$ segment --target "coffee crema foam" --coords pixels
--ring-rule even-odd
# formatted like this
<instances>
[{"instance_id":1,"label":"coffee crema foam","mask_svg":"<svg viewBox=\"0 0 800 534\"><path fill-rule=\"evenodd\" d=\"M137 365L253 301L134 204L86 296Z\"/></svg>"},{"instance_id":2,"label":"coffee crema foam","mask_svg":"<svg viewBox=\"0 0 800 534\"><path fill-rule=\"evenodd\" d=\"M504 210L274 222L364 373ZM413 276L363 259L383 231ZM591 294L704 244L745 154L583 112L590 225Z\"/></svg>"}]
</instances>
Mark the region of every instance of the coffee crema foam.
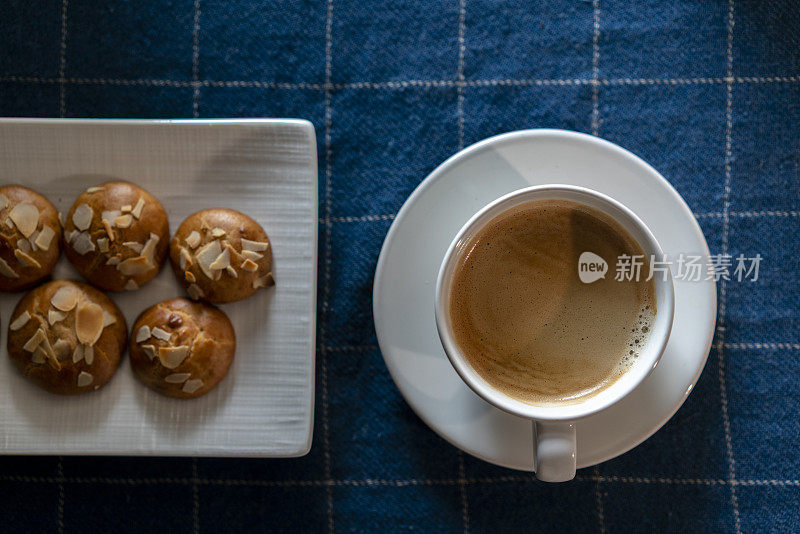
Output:
<instances>
[{"instance_id":1,"label":"coffee crema foam","mask_svg":"<svg viewBox=\"0 0 800 534\"><path fill-rule=\"evenodd\" d=\"M548 200L525 203L498 215L479 231L467 245L456 267L450 287L449 314L455 341L470 365L491 387L522 402L535 405L557 405L578 403L606 389L629 370L648 341L656 314L655 284L647 280L650 264L644 259L639 281L615 281L614 268L620 255L643 255L640 246L616 221L599 211L575 202ZM578 257L588 250L605 259L611 267L606 277L586 285L578 278Z\"/></svg>"}]
</instances>

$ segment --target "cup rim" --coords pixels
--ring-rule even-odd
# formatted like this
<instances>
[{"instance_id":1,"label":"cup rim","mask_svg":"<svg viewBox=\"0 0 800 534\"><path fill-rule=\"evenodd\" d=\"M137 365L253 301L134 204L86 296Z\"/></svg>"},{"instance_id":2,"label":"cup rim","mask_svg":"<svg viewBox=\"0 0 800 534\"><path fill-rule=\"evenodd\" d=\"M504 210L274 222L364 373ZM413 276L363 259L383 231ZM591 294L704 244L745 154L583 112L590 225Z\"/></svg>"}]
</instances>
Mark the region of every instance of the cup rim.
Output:
<instances>
[{"instance_id":1,"label":"cup rim","mask_svg":"<svg viewBox=\"0 0 800 534\"><path fill-rule=\"evenodd\" d=\"M509 193L491 202L476 212L460 229L446 251L437 276L435 294L435 318L440 339L449 361L462 380L477 394L489 403L506 412L530 419L544 421L572 421L590 416L615 404L627 396L646 379L657 365L669 339L674 316L674 291L672 275L668 269L666 279L654 277L657 306L656 318L647 344L638 356L636 364L611 386L579 403L550 406L524 403L494 389L470 366L455 342L449 322L449 294L451 277L461 249L480 228L500 214L517 205L536 200L559 199L574 201L596 209L611 217L632 235L647 256L663 257L663 252L658 242L644 222L631 210L618 201L602 193L585 187L563 184L545 184L526 187ZM605 205L600 208L581 199L591 200Z\"/></svg>"}]
</instances>

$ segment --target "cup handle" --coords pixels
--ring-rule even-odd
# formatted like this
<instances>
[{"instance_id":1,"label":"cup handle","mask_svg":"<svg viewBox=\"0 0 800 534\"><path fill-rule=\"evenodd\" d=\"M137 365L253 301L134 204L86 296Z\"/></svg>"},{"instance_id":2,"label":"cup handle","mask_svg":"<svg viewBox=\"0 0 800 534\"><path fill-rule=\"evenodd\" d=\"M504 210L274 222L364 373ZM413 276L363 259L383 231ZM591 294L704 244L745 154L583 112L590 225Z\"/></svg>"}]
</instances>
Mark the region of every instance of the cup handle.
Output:
<instances>
[{"instance_id":1,"label":"cup handle","mask_svg":"<svg viewBox=\"0 0 800 534\"><path fill-rule=\"evenodd\" d=\"M534 445L534 467L537 478L543 481L552 482L561 482L568 481L574 478L576 471L576 433L574 423L552 422L533 421Z\"/></svg>"}]
</instances>

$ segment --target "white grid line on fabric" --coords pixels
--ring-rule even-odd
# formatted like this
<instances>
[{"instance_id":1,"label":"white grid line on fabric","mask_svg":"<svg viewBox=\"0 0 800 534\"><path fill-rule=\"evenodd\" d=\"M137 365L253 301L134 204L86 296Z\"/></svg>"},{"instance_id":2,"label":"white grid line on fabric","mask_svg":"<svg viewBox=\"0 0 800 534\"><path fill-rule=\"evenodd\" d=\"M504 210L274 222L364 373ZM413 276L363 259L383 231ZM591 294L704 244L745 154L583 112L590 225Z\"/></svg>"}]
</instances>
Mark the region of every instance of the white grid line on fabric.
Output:
<instances>
[{"instance_id":1,"label":"white grid line on fabric","mask_svg":"<svg viewBox=\"0 0 800 534\"><path fill-rule=\"evenodd\" d=\"M198 472L197 457L192 457L192 487L193 507L193 511L192 515L193 519L193 534L199 534L200 530L200 518L199 514L200 504L199 495L198 478L199 480Z\"/></svg>"},{"instance_id":2,"label":"white grid line on fabric","mask_svg":"<svg viewBox=\"0 0 800 534\"><path fill-rule=\"evenodd\" d=\"M730 211L727 213L728 217L741 217L745 218L768 217L796 217L800 216L800 211L795 210L785 211L760 210L758 211ZM704 213L694 213L695 218L724 218L725 214L722 212L708 212Z\"/></svg>"},{"instance_id":3,"label":"white grid line on fabric","mask_svg":"<svg viewBox=\"0 0 800 534\"><path fill-rule=\"evenodd\" d=\"M320 218L319 221L320 224L327 224L328 222L337 223L371 222L379 221L392 220L395 218L395 214L383 214L379 215L349 216L340 217Z\"/></svg>"},{"instance_id":4,"label":"white grid line on fabric","mask_svg":"<svg viewBox=\"0 0 800 534\"><path fill-rule=\"evenodd\" d=\"M62 0L61 9L61 33L59 55L59 105L60 117L63 118L66 116L66 68L67 56L66 58L68 28L67 24L68 4L68 0Z\"/></svg>"},{"instance_id":5,"label":"white grid line on fabric","mask_svg":"<svg viewBox=\"0 0 800 534\"><path fill-rule=\"evenodd\" d=\"M68 31L67 18L68 14L69 0L62 0L61 7L61 29L59 55L59 116L62 118L66 117L67 110L66 103L66 84L64 80L66 79L67 51L67 41ZM63 534L64 526L65 488L63 482L58 482L57 512L56 516L57 528L56 530L58 534ZM63 477L63 458L58 455L57 462L57 477Z\"/></svg>"},{"instance_id":6,"label":"white grid line on fabric","mask_svg":"<svg viewBox=\"0 0 800 534\"><path fill-rule=\"evenodd\" d=\"M731 192L732 158L732 136L733 122L732 117L733 101L733 85L731 80L733 73L734 0L728 0L727 56L725 145L723 211L722 255L727 255L730 225L730 219L729 215ZM726 330L725 325L727 302L727 280L723 277L720 283L720 295L719 316L717 333L718 337L718 376L720 391L721 408L723 421L729 476L730 481L736 480L736 467L733 449L730 416L728 406L728 400L726 378L725 343ZM735 485L730 483L730 497L733 513L735 530L737 534L741 534L741 525L739 508Z\"/></svg>"},{"instance_id":7,"label":"white grid line on fabric","mask_svg":"<svg viewBox=\"0 0 800 534\"><path fill-rule=\"evenodd\" d=\"M0 82L41 84L92 85L149 86L190 88L199 87L260 88L283 90L312 90L317 91L355 89L400 89L416 87L429 88L445 87L552 86L583 86L587 85L612 86L622 86L657 85L674 86L704 84L729 84L792 83L800 83L800 76L741 77L650 78L578 79L504 79L454 80L407 80L376 82L322 83L301 82L291 83L253 80L177 80L140 78L136 79L73 77L45 77L8 75L0 77Z\"/></svg>"},{"instance_id":8,"label":"white grid line on fabric","mask_svg":"<svg viewBox=\"0 0 800 534\"><path fill-rule=\"evenodd\" d=\"M591 127L593 135L599 136L600 123L599 104L599 58L600 54L599 49L600 27L599 22L600 15L599 0L592 0L593 12L592 60L592 77L591 81L592 89L592 107Z\"/></svg>"},{"instance_id":9,"label":"white grid line on fabric","mask_svg":"<svg viewBox=\"0 0 800 534\"><path fill-rule=\"evenodd\" d=\"M319 219L319 224L325 224L329 221L332 223L344 223L373 222L390 220L394 220L396 214L390 213L385 214L354 216L335 216L328 219L321 217ZM728 217L752 218L765 217L800 217L800 211L795 210L785 211L759 210L761 211L728 211ZM724 218L724 212L706 212L704 213L693 213L694 217L699 219L708 218Z\"/></svg>"},{"instance_id":10,"label":"white grid line on fabric","mask_svg":"<svg viewBox=\"0 0 800 534\"><path fill-rule=\"evenodd\" d=\"M546 484L538 481L531 475L518 475L487 477L473 477L442 479L339 479L317 480L277 480L173 477L142 478L126 477L88 477L0 475L0 483L89 484L124 485L191 485L195 483L200 486L291 487L381 487L442 486L490 484L519 483L533 483ZM631 484L683 485L770 487L800 487L800 479L740 479L736 480L705 478L649 477L606 475L588 475L578 474L574 480L584 482L593 482Z\"/></svg>"},{"instance_id":11,"label":"white grid line on fabric","mask_svg":"<svg viewBox=\"0 0 800 534\"><path fill-rule=\"evenodd\" d=\"M200 5L200 0L194 0L194 7L192 41L193 50L192 57L192 83L193 87L192 108L193 118L199 118L199 105L200 95L199 74L199 43L200 21L201 12Z\"/></svg>"},{"instance_id":12,"label":"white grid line on fabric","mask_svg":"<svg viewBox=\"0 0 800 534\"><path fill-rule=\"evenodd\" d=\"M465 127L464 106L464 85L465 77L464 72L466 20L466 0L459 0L458 33L457 87L456 109L458 144L458 152L464 148L464 131ZM462 527L464 534L468 534L470 530L470 520L467 487L463 481L465 477L465 464L463 450L457 449L459 489L461 504Z\"/></svg>"},{"instance_id":13,"label":"white grid line on fabric","mask_svg":"<svg viewBox=\"0 0 800 534\"><path fill-rule=\"evenodd\" d=\"M197 83L199 79L199 43L200 21L201 12L200 5L200 0L194 0L193 9L192 48L192 80L194 84L192 96L192 115L195 119L199 118L200 87ZM192 457L192 521L194 534L199 534L200 530L200 500L198 482L198 472L197 457Z\"/></svg>"},{"instance_id":14,"label":"white grid line on fabric","mask_svg":"<svg viewBox=\"0 0 800 534\"><path fill-rule=\"evenodd\" d=\"M592 103L591 128L593 136L599 136L601 123L599 101L599 97L600 87L599 83L600 75L599 65L600 57L600 7L599 0L592 0L593 16L592 53ZM599 530L601 534L605 534L606 530L605 523L603 501L599 478L594 479L595 503L597 517ZM593 470L594 477L599 477L599 469L596 465Z\"/></svg>"},{"instance_id":15,"label":"white grid line on fabric","mask_svg":"<svg viewBox=\"0 0 800 534\"><path fill-rule=\"evenodd\" d=\"M330 276L332 259L331 250L331 242L332 226L331 222L332 200L332 92L331 88L332 70L332 44L333 0L327 0L326 7L325 46L325 82L324 86L325 122L324 131L325 147L325 247L323 294L322 316L320 323L320 343L324 348L325 331L330 291ZM325 479L330 480L332 468L329 421L327 353L324 349L321 353L322 381L322 406L324 473ZM326 510L329 534L334 534L335 530L333 492L332 487L328 486L326 490Z\"/></svg>"},{"instance_id":16,"label":"white grid line on fabric","mask_svg":"<svg viewBox=\"0 0 800 534\"><path fill-rule=\"evenodd\" d=\"M594 485L595 493L595 503L599 530L601 534L605 534L606 531L605 522L603 500L603 496L600 484L601 482L599 472L599 467L596 465L593 470Z\"/></svg>"},{"instance_id":17,"label":"white grid line on fabric","mask_svg":"<svg viewBox=\"0 0 800 534\"><path fill-rule=\"evenodd\" d=\"M457 91L457 110L458 132L458 146L459 150L464 149L464 97L463 93L465 78L464 72L465 44L466 5L464 0L459 0L458 38Z\"/></svg>"},{"instance_id":18,"label":"white grid line on fabric","mask_svg":"<svg viewBox=\"0 0 800 534\"><path fill-rule=\"evenodd\" d=\"M63 460L62 456L58 456L57 466L58 490L57 513L57 530L58 534L63 534L64 530L64 515L65 493L63 465Z\"/></svg>"}]
</instances>

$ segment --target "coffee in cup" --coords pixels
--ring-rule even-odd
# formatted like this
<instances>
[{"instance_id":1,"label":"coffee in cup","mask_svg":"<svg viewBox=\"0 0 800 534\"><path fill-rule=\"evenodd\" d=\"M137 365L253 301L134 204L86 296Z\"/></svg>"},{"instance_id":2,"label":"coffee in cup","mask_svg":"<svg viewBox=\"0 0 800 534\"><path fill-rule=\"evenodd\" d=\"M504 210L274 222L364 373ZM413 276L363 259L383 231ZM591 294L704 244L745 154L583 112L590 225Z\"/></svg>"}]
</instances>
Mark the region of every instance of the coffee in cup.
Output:
<instances>
[{"instance_id":1,"label":"coffee in cup","mask_svg":"<svg viewBox=\"0 0 800 534\"><path fill-rule=\"evenodd\" d=\"M568 200L552 199L525 202L495 216L473 235L462 251L450 283L448 310L454 340L467 362L489 386L507 396L527 404L542 406L555 406L580 403L610 387L630 369L647 343L656 317L656 293L653 280L649 279L649 262L636 240L610 216L589 206ZM579 259L587 251L606 262L606 272L589 282L581 281ZM615 279L614 267L619 258L632 258L632 265L639 264L637 276L621 280Z\"/></svg>"}]
</instances>

